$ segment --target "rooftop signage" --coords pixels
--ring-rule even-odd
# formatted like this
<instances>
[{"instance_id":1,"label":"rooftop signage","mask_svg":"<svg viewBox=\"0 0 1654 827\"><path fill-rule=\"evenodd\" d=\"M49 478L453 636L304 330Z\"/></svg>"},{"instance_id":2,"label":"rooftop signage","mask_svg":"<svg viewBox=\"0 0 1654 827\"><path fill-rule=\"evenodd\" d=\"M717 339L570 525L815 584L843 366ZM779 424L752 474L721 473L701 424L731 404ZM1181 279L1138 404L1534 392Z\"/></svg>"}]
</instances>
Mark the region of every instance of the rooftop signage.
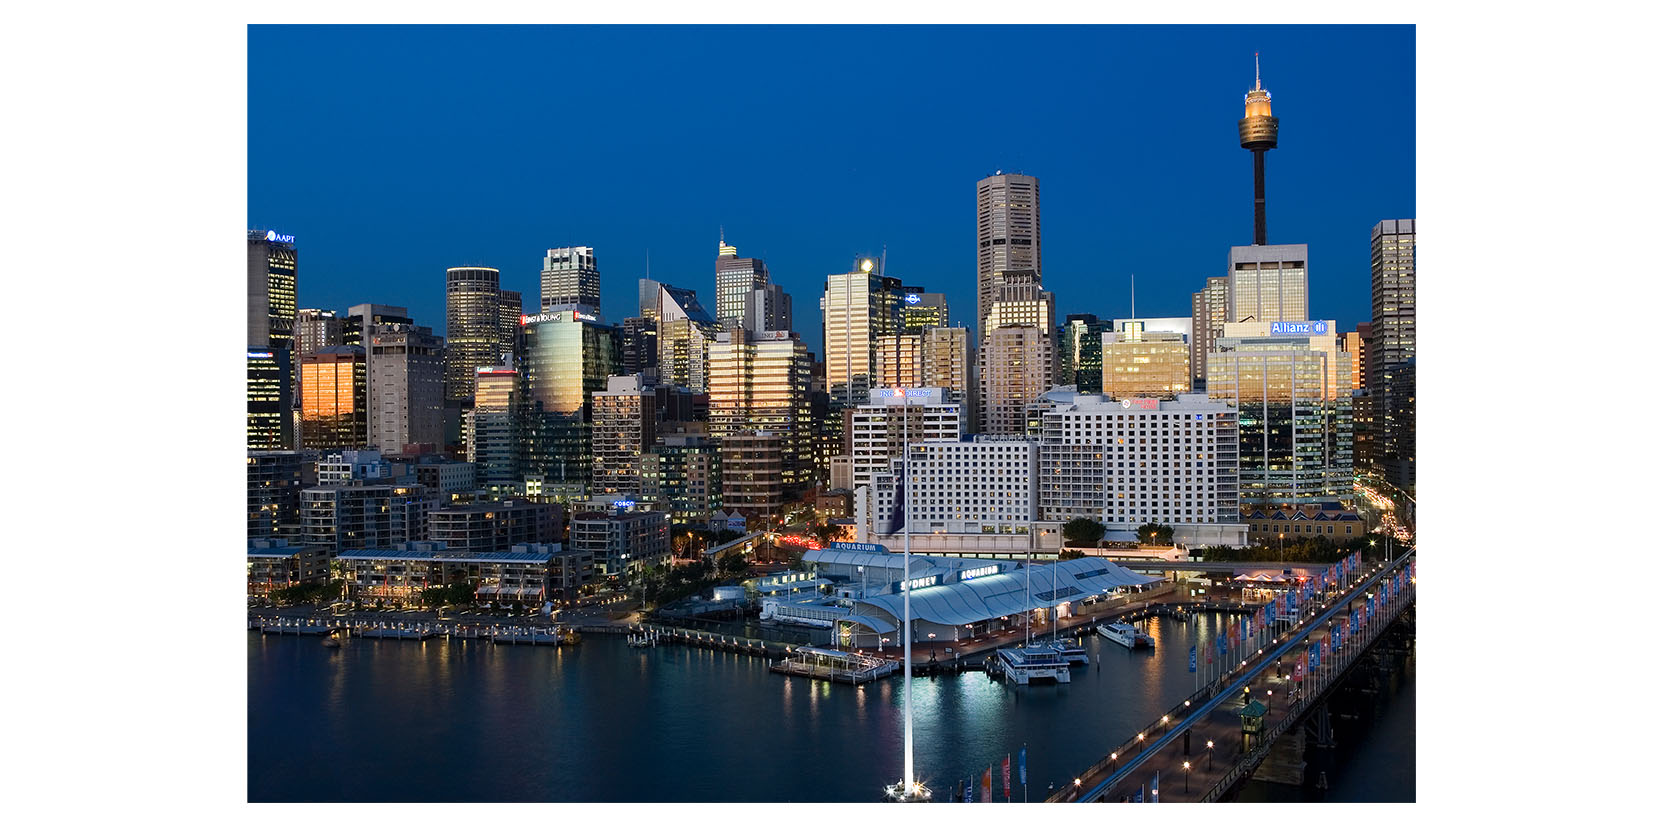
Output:
<instances>
[{"instance_id":1,"label":"rooftop signage","mask_svg":"<svg viewBox=\"0 0 1654 827\"><path fill-rule=\"evenodd\" d=\"M932 398L936 389L930 388L877 388L878 394L881 399L911 399L918 400Z\"/></svg>"},{"instance_id":2,"label":"rooftop signage","mask_svg":"<svg viewBox=\"0 0 1654 827\"><path fill-rule=\"evenodd\" d=\"M290 244L294 242L294 236L289 234L280 234L273 230L266 232L265 240L273 242L286 243Z\"/></svg>"},{"instance_id":3,"label":"rooftop signage","mask_svg":"<svg viewBox=\"0 0 1654 827\"><path fill-rule=\"evenodd\" d=\"M1269 332L1270 336L1293 336L1326 335L1329 330L1329 322L1322 320L1314 321L1288 322L1271 322Z\"/></svg>"},{"instance_id":4,"label":"rooftop signage","mask_svg":"<svg viewBox=\"0 0 1654 827\"><path fill-rule=\"evenodd\" d=\"M904 301L909 305L916 305L920 303L922 297L918 294L913 293L909 293L905 295Z\"/></svg>"},{"instance_id":5,"label":"rooftop signage","mask_svg":"<svg viewBox=\"0 0 1654 827\"><path fill-rule=\"evenodd\" d=\"M1121 408L1129 410L1133 409L1140 410L1160 410L1160 400L1156 398L1140 398L1138 399L1126 399L1120 400Z\"/></svg>"},{"instance_id":6,"label":"rooftop signage","mask_svg":"<svg viewBox=\"0 0 1654 827\"><path fill-rule=\"evenodd\" d=\"M248 358L269 359L273 358L273 353L266 351L249 351L247 355Z\"/></svg>"},{"instance_id":7,"label":"rooftop signage","mask_svg":"<svg viewBox=\"0 0 1654 827\"><path fill-rule=\"evenodd\" d=\"M888 553L888 549L884 546L880 544L873 544L846 542L831 542L830 549L837 550L855 552L880 553Z\"/></svg>"}]
</instances>

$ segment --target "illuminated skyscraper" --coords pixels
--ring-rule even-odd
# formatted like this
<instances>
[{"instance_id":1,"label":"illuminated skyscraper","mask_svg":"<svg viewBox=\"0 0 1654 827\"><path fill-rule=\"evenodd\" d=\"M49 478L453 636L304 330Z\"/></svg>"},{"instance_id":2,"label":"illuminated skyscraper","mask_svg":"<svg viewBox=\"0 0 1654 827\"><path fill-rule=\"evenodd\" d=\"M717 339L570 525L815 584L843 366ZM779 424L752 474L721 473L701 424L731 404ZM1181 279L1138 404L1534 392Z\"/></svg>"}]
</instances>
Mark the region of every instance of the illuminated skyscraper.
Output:
<instances>
[{"instance_id":1,"label":"illuminated skyscraper","mask_svg":"<svg viewBox=\"0 0 1654 827\"><path fill-rule=\"evenodd\" d=\"M947 327L950 323L949 310L945 294L941 293L926 292L922 287L907 286L903 295L902 318L902 328L905 333L919 334L926 329L936 327Z\"/></svg>"},{"instance_id":2,"label":"illuminated skyscraper","mask_svg":"<svg viewBox=\"0 0 1654 827\"><path fill-rule=\"evenodd\" d=\"M1101 368L1102 392L1116 398L1132 398L1147 397L1170 399L1189 391L1190 373L1190 352L1186 336L1182 333L1146 330L1144 320L1116 320L1116 332L1103 335L1101 345Z\"/></svg>"},{"instance_id":3,"label":"illuminated skyscraper","mask_svg":"<svg viewBox=\"0 0 1654 827\"><path fill-rule=\"evenodd\" d=\"M1375 405L1374 414L1378 430L1375 451L1389 481L1407 491L1412 486L1412 379L1410 374L1400 380L1406 387L1398 387L1397 371L1410 370L1407 366L1416 356L1415 219L1383 220L1373 227L1371 234L1372 318L1373 356L1369 374L1374 378Z\"/></svg>"},{"instance_id":4,"label":"illuminated skyscraper","mask_svg":"<svg viewBox=\"0 0 1654 827\"><path fill-rule=\"evenodd\" d=\"M296 316L296 248L292 237L272 231L248 231L248 347L255 350L277 349L292 350Z\"/></svg>"},{"instance_id":5,"label":"illuminated skyscraper","mask_svg":"<svg viewBox=\"0 0 1654 827\"><path fill-rule=\"evenodd\" d=\"M747 298L744 315L739 325L751 331L758 332L793 329L792 303L791 297L777 284L766 284L762 286L753 288Z\"/></svg>"},{"instance_id":6,"label":"illuminated skyscraper","mask_svg":"<svg viewBox=\"0 0 1654 827\"><path fill-rule=\"evenodd\" d=\"M422 444L439 446L443 445L443 337L433 335L430 328L409 324L387 323L370 325L367 332L369 443L389 452L396 452L406 445Z\"/></svg>"},{"instance_id":7,"label":"illuminated skyscraper","mask_svg":"<svg viewBox=\"0 0 1654 827\"><path fill-rule=\"evenodd\" d=\"M476 467L477 482L482 486L500 488L523 484L524 476L522 465L525 439L521 418L521 389L518 372L511 366L478 368L475 380L475 405L466 413L465 440L469 459Z\"/></svg>"},{"instance_id":8,"label":"illuminated skyscraper","mask_svg":"<svg viewBox=\"0 0 1654 827\"><path fill-rule=\"evenodd\" d=\"M747 323L747 308L752 291L770 285L770 276L762 259L738 257L736 247L724 243L720 236L719 254L715 262L715 303L718 322L726 329ZM784 326L773 329L789 329Z\"/></svg>"},{"instance_id":9,"label":"illuminated skyscraper","mask_svg":"<svg viewBox=\"0 0 1654 827\"><path fill-rule=\"evenodd\" d=\"M977 353L976 344L967 327L937 327L926 329L922 335L922 365L920 385L948 390L951 399L961 404L962 425L965 433L976 433L979 425L975 418L973 400L977 399Z\"/></svg>"},{"instance_id":10,"label":"illuminated skyscraper","mask_svg":"<svg viewBox=\"0 0 1654 827\"><path fill-rule=\"evenodd\" d=\"M300 380L303 403L300 409L301 448L322 450L337 449L360 449L368 446L368 414L367 358L364 348L349 345L319 349L303 360L300 367Z\"/></svg>"},{"instance_id":11,"label":"illuminated skyscraper","mask_svg":"<svg viewBox=\"0 0 1654 827\"><path fill-rule=\"evenodd\" d=\"M1304 244L1231 247L1228 262L1229 283L1226 322L1272 322L1303 321L1308 318L1307 275L1308 247Z\"/></svg>"},{"instance_id":12,"label":"illuminated skyscraper","mask_svg":"<svg viewBox=\"0 0 1654 827\"><path fill-rule=\"evenodd\" d=\"M518 357L518 367L523 376L524 425L527 431L526 473L545 477L548 481L590 483L592 394L606 390L608 378L619 370L618 332L614 327L599 323L595 314L572 308L529 317L523 328L523 352Z\"/></svg>"},{"instance_id":13,"label":"illuminated skyscraper","mask_svg":"<svg viewBox=\"0 0 1654 827\"><path fill-rule=\"evenodd\" d=\"M1051 337L1030 324L997 327L989 333L982 353L982 376L983 414L981 421L982 432L990 434L1023 434L1028 432L1027 406L1049 388L1052 371Z\"/></svg>"},{"instance_id":14,"label":"illuminated skyscraper","mask_svg":"<svg viewBox=\"0 0 1654 827\"><path fill-rule=\"evenodd\" d=\"M508 364L512 362L512 356L515 352L516 342L516 335L521 325L521 318L523 314L521 291L500 290L499 297L498 349L501 364Z\"/></svg>"},{"instance_id":15,"label":"illuminated skyscraper","mask_svg":"<svg viewBox=\"0 0 1654 827\"><path fill-rule=\"evenodd\" d=\"M803 342L790 331L752 332L738 328L720 334L711 349L710 400L710 436L721 440L735 434L763 431L777 437L780 454L781 485L787 488L801 487L815 478L809 442L814 432L807 396L811 364Z\"/></svg>"},{"instance_id":16,"label":"illuminated skyscraper","mask_svg":"<svg viewBox=\"0 0 1654 827\"><path fill-rule=\"evenodd\" d=\"M977 182L977 302L976 313L979 335L985 335L989 329L984 323L993 300L992 287L999 274L1006 271L1025 270L1042 273L1039 179L1035 176L997 172Z\"/></svg>"},{"instance_id":17,"label":"illuminated skyscraper","mask_svg":"<svg viewBox=\"0 0 1654 827\"><path fill-rule=\"evenodd\" d=\"M291 386L293 386L291 352L284 349L275 348L267 350L248 350L247 355L247 451L285 451L293 447Z\"/></svg>"},{"instance_id":18,"label":"illuminated skyscraper","mask_svg":"<svg viewBox=\"0 0 1654 827\"><path fill-rule=\"evenodd\" d=\"M1207 356L1215 347L1216 340L1221 334L1223 324L1230 320L1228 316L1230 276L1208 277L1206 287L1193 295L1192 306L1193 329L1190 341L1190 350L1192 382L1196 389L1205 388Z\"/></svg>"},{"instance_id":19,"label":"illuminated skyscraper","mask_svg":"<svg viewBox=\"0 0 1654 827\"><path fill-rule=\"evenodd\" d=\"M446 270L447 334L444 376L446 399L469 401L473 395L476 368L497 365L501 355L499 270L491 267L454 267Z\"/></svg>"},{"instance_id":20,"label":"illuminated skyscraper","mask_svg":"<svg viewBox=\"0 0 1654 827\"><path fill-rule=\"evenodd\" d=\"M296 315L294 343L295 358L299 359L314 352L321 347L337 346L345 343L342 338L344 320L338 317L334 311L317 309L299 309Z\"/></svg>"},{"instance_id":21,"label":"illuminated skyscraper","mask_svg":"<svg viewBox=\"0 0 1654 827\"><path fill-rule=\"evenodd\" d=\"M653 284L653 299L643 296L647 301L641 309L644 317L655 317L659 326L657 336L657 364L661 383L690 388L693 392L705 392L708 386L710 349L717 336L718 325L699 302L694 291L645 279L645 288Z\"/></svg>"},{"instance_id":22,"label":"illuminated skyscraper","mask_svg":"<svg viewBox=\"0 0 1654 827\"><path fill-rule=\"evenodd\" d=\"M609 376L606 390L592 394L593 423L592 436L593 470L593 493L639 493L641 489L640 457L654 448L657 418L655 390L645 387L639 375Z\"/></svg>"},{"instance_id":23,"label":"illuminated skyscraper","mask_svg":"<svg viewBox=\"0 0 1654 827\"><path fill-rule=\"evenodd\" d=\"M1237 407L1239 414L1240 502L1255 504L1308 503L1329 500L1348 501L1353 495L1353 426L1349 354L1340 347L1334 323L1317 321L1291 323L1228 322L1208 363L1208 397Z\"/></svg>"},{"instance_id":24,"label":"illuminated skyscraper","mask_svg":"<svg viewBox=\"0 0 1654 827\"><path fill-rule=\"evenodd\" d=\"M595 315L601 313L600 294L600 275L594 250L590 247L549 248L544 257L541 275L541 311L572 305L587 305Z\"/></svg>"},{"instance_id":25,"label":"illuminated skyscraper","mask_svg":"<svg viewBox=\"0 0 1654 827\"><path fill-rule=\"evenodd\" d=\"M874 346L878 337L899 331L902 323L901 310L905 295L900 280L881 275L878 258L862 258L851 273L828 275L820 303L824 329L824 360L828 389L834 405L841 408L866 402L872 383Z\"/></svg>"}]
</instances>

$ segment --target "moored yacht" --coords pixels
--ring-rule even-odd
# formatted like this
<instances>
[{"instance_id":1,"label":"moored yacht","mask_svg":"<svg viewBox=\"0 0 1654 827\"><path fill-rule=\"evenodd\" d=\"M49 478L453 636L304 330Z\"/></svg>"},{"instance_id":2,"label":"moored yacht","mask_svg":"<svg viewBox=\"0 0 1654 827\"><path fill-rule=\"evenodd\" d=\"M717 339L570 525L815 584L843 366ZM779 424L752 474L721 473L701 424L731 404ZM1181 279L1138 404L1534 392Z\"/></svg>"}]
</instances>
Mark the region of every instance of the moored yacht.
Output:
<instances>
[{"instance_id":1,"label":"moored yacht","mask_svg":"<svg viewBox=\"0 0 1654 827\"><path fill-rule=\"evenodd\" d=\"M1089 658L1083 645L1076 638L1063 638L1054 641L1052 645L1071 665L1089 665Z\"/></svg>"},{"instance_id":2,"label":"moored yacht","mask_svg":"<svg viewBox=\"0 0 1654 827\"><path fill-rule=\"evenodd\" d=\"M1105 638L1128 648L1135 648L1139 645L1138 640L1138 631L1134 626L1120 621L1117 621L1098 627L1098 632Z\"/></svg>"}]
</instances>

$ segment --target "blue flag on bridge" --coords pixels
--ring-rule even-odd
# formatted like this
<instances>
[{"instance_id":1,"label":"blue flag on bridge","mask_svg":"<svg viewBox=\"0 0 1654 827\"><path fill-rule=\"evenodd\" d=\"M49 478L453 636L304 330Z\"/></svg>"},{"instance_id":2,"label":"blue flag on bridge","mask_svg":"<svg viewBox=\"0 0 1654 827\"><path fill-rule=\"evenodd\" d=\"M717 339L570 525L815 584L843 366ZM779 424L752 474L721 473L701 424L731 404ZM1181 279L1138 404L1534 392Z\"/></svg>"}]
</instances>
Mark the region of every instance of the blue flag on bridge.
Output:
<instances>
[{"instance_id":1,"label":"blue flag on bridge","mask_svg":"<svg viewBox=\"0 0 1654 827\"><path fill-rule=\"evenodd\" d=\"M1296 591L1287 593L1286 598L1286 606L1288 611L1296 610L1298 601L1298 595Z\"/></svg>"},{"instance_id":2,"label":"blue flag on bridge","mask_svg":"<svg viewBox=\"0 0 1654 827\"><path fill-rule=\"evenodd\" d=\"M1308 671L1312 674L1315 672L1319 664L1319 647L1313 643L1309 646L1308 659Z\"/></svg>"},{"instance_id":3,"label":"blue flag on bridge","mask_svg":"<svg viewBox=\"0 0 1654 827\"><path fill-rule=\"evenodd\" d=\"M1351 611L1350 616L1351 630L1356 633L1360 633L1361 621L1361 612L1359 608Z\"/></svg>"},{"instance_id":4,"label":"blue flag on bridge","mask_svg":"<svg viewBox=\"0 0 1654 827\"><path fill-rule=\"evenodd\" d=\"M1191 645L1189 652L1189 660L1188 671L1193 672L1197 671L1197 655L1196 646Z\"/></svg>"},{"instance_id":5,"label":"blue flag on bridge","mask_svg":"<svg viewBox=\"0 0 1654 827\"><path fill-rule=\"evenodd\" d=\"M1220 633L1216 641L1218 655L1223 656L1227 654L1227 636Z\"/></svg>"},{"instance_id":6,"label":"blue flag on bridge","mask_svg":"<svg viewBox=\"0 0 1654 827\"><path fill-rule=\"evenodd\" d=\"M963 798L963 803L972 803L973 799L973 789L974 777L967 780L965 784Z\"/></svg>"},{"instance_id":7,"label":"blue flag on bridge","mask_svg":"<svg viewBox=\"0 0 1654 827\"><path fill-rule=\"evenodd\" d=\"M1019 775L1021 784L1026 785L1027 783L1026 758L1027 756L1026 748L1024 745L1019 754Z\"/></svg>"},{"instance_id":8,"label":"blue flag on bridge","mask_svg":"<svg viewBox=\"0 0 1654 827\"><path fill-rule=\"evenodd\" d=\"M1341 626L1336 624L1332 626L1331 633L1332 649L1335 651L1339 650L1341 646Z\"/></svg>"},{"instance_id":9,"label":"blue flag on bridge","mask_svg":"<svg viewBox=\"0 0 1654 827\"><path fill-rule=\"evenodd\" d=\"M1151 788L1152 803L1159 803L1159 775L1158 770L1155 771Z\"/></svg>"}]
</instances>

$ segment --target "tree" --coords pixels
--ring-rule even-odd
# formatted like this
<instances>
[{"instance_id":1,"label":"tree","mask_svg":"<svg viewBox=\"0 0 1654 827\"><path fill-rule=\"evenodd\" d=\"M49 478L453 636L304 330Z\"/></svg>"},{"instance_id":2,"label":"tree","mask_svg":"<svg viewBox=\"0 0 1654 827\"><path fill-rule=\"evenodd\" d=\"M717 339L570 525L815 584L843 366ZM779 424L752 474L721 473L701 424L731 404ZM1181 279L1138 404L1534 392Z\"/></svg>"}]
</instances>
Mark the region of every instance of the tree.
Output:
<instances>
[{"instance_id":1,"label":"tree","mask_svg":"<svg viewBox=\"0 0 1654 827\"><path fill-rule=\"evenodd\" d=\"M1168 544L1172 542L1173 532L1172 527L1156 523L1144 523L1136 530L1139 544L1148 545Z\"/></svg>"},{"instance_id":2,"label":"tree","mask_svg":"<svg viewBox=\"0 0 1654 827\"><path fill-rule=\"evenodd\" d=\"M1086 556L1083 551L1076 549L1064 549L1059 552L1057 560L1065 560L1078 559Z\"/></svg>"},{"instance_id":3,"label":"tree","mask_svg":"<svg viewBox=\"0 0 1654 827\"><path fill-rule=\"evenodd\" d=\"M1074 519L1066 523L1063 528L1063 537L1066 544L1078 547L1096 548L1104 533L1104 525L1084 517Z\"/></svg>"}]
</instances>

